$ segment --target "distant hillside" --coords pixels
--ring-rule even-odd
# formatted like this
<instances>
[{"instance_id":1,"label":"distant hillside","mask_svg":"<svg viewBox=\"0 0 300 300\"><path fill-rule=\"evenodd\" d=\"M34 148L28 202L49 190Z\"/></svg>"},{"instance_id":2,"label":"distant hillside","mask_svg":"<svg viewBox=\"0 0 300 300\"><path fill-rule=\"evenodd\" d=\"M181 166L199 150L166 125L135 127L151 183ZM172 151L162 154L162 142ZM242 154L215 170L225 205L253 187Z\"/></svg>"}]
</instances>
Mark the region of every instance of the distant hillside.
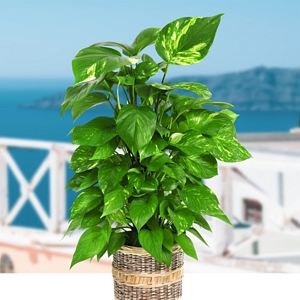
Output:
<instances>
[{"instance_id":1,"label":"distant hillside","mask_svg":"<svg viewBox=\"0 0 300 300\"><path fill-rule=\"evenodd\" d=\"M197 76L181 77L175 78L175 81L191 81L200 82L206 85L212 93L212 99L216 101L222 101L232 103L237 111L242 111L246 110L257 111L292 110L300 110L300 69L289 69L271 68L259 67L248 71L211 76Z\"/></svg>"},{"instance_id":2,"label":"distant hillside","mask_svg":"<svg viewBox=\"0 0 300 300\"><path fill-rule=\"evenodd\" d=\"M237 111L263 111L286 110L300 110L300 69L290 69L272 68L258 67L247 71L210 76L187 76L174 78L170 81L174 82L187 81L200 82L206 85L212 92L212 99L216 101L220 101L232 103ZM48 97L22 106L23 107L50 108L58 108L62 102L64 97L64 93L58 93L52 97Z\"/></svg>"},{"instance_id":3,"label":"distant hillside","mask_svg":"<svg viewBox=\"0 0 300 300\"><path fill-rule=\"evenodd\" d=\"M58 109L63 101L65 93L64 92L60 92L52 96L46 97L45 97L39 100L24 104L20 104L19 107L24 108L31 108L50 109Z\"/></svg>"}]
</instances>

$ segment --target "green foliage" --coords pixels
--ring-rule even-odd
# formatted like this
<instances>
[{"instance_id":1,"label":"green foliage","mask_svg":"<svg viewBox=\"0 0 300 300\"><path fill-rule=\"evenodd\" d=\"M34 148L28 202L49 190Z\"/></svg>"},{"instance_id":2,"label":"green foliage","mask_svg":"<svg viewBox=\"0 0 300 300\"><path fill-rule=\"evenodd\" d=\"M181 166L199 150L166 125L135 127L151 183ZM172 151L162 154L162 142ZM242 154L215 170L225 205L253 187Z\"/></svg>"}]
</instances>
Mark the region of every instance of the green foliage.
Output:
<instances>
[{"instance_id":1,"label":"green foliage","mask_svg":"<svg viewBox=\"0 0 300 300\"><path fill-rule=\"evenodd\" d=\"M171 65L191 65L203 60L211 47L222 15L203 18L197 17L180 18L168 24L163 28L148 28L139 33L131 45L117 42L100 42L79 51L72 62L75 84L67 89L66 95L61 107L61 115L70 109L75 120L88 110L107 101L113 112L113 118L101 115L85 124L74 127L72 131L72 143L79 145L72 156L70 166L76 173L71 179L67 186L76 192L80 191L72 206L69 227L66 234L78 229L86 229L79 240L70 267L79 262L97 256L98 261L107 251L109 257L124 245L141 246L153 256L158 262L170 265L172 257L172 246L178 243L186 254L197 259L197 255L193 243L186 233L192 234L206 244L198 228L212 231L205 217L212 216L230 224L230 221L221 209L217 197L202 181L218 175L218 160L226 162L235 162L242 161L251 157L248 151L237 141L234 124L237 115L229 109L234 108L230 103L212 101L208 87L199 82L166 82L166 76ZM141 51L153 44L162 61L158 62ZM162 75L162 79L159 83L151 81L151 77ZM216 110L207 110L204 105L216 106Z\"/></svg>"}]
</instances>

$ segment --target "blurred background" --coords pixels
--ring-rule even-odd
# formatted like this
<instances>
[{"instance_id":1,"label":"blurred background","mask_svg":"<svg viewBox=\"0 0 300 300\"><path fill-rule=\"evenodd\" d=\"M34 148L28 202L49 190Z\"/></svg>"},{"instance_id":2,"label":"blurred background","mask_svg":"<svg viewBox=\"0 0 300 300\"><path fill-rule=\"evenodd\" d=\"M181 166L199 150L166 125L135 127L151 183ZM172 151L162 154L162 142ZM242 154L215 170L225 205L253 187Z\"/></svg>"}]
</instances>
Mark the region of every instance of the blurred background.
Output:
<instances>
[{"instance_id":1,"label":"blurred background","mask_svg":"<svg viewBox=\"0 0 300 300\"><path fill-rule=\"evenodd\" d=\"M239 140L251 153L254 158L235 165L220 163L219 176L206 182L218 195L222 207L234 224L234 229L213 218L209 220L213 233L201 232L209 244L209 248L195 240L199 262L186 258L185 272L261 272L298 273L300 269L300 119L300 4L298 0L266 0L262 1L216 0L205 1L199 0L174 1L154 0L150 2L132 1L67 0L63 1L12 0L0 2L0 24L1 28L0 67L0 272L30 273L110 272L110 258L105 258L99 264L95 261L78 264L69 272L69 266L80 232L61 240L66 227L71 205L76 196L73 192L65 189L66 182L73 176L68 163L75 148L68 133L75 125L84 123L97 115L99 107L87 112L74 123L70 113L66 113L61 120L59 110L66 88L73 84L71 61L80 49L100 41L117 41L131 44L137 34L147 27L160 27L178 18L188 16L211 16L224 12L213 46L203 62L189 67L170 67L167 81L196 81L206 84L213 94L212 100L234 103L234 111L240 115L235 124ZM155 57L153 48L150 52Z\"/></svg>"}]
</instances>

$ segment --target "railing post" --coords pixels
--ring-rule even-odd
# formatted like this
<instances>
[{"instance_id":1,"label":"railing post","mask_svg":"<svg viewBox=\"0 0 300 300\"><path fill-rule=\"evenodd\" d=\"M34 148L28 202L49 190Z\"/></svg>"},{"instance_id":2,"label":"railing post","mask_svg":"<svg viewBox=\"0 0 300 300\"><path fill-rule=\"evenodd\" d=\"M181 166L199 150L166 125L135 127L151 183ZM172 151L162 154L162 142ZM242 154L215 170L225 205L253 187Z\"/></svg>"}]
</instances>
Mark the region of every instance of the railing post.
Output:
<instances>
[{"instance_id":1,"label":"railing post","mask_svg":"<svg viewBox=\"0 0 300 300\"><path fill-rule=\"evenodd\" d=\"M6 218L8 214L8 204L9 206L8 199L8 178L7 165L5 159L0 150L0 226L4 226L6 222ZM0 144L0 149L2 149L6 152L6 146Z\"/></svg>"},{"instance_id":2,"label":"railing post","mask_svg":"<svg viewBox=\"0 0 300 300\"><path fill-rule=\"evenodd\" d=\"M50 175L50 226L49 231L55 233L60 233L61 227L65 220L66 208L66 193L65 189L66 181L66 174L65 151L57 145L53 145L51 152Z\"/></svg>"}]
</instances>

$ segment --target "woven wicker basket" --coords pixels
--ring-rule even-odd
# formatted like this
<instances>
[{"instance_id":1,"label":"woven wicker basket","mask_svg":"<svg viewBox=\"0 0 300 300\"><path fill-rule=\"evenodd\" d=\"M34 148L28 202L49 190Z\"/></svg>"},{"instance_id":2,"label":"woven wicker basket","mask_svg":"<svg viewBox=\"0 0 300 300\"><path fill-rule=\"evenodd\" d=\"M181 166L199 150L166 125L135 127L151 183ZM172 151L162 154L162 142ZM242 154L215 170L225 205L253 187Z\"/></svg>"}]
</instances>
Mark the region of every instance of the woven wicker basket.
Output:
<instances>
[{"instance_id":1,"label":"woven wicker basket","mask_svg":"<svg viewBox=\"0 0 300 300\"><path fill-rule=\"evenodd\" d=\"M159 263L141 247L136 247L124 246L113 255L112 271L114 282L114 290L115 300L177 300L181 299L182 293L182 284L184 257L182 249L177 245L173 247L172 263L170 267Z\"/></svg>"}]
</instances>

